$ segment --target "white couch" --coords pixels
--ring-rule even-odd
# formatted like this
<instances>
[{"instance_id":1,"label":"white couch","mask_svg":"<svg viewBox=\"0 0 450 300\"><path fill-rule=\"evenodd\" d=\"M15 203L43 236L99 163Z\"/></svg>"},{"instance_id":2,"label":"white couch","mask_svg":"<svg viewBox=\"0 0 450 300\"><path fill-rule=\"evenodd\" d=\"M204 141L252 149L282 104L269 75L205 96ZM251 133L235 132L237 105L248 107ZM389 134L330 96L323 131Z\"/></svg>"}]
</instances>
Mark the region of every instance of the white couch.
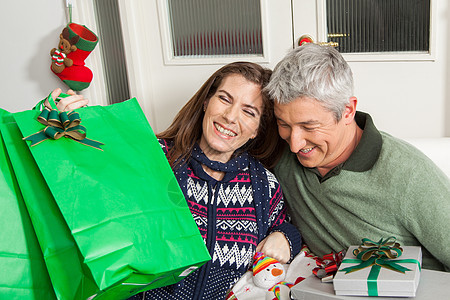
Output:
<instances>
[{"instance_id":1,"label":"white couch","mask_svg":"<svg viewBox=\"0 0 450 300\"><path fill-rule=\"evenodd\" d=\"M405 138L404 140L413 145L424 153L440 167L450 179L450 137L444 137L442 138Z\"/></svg>"}]
</instances>

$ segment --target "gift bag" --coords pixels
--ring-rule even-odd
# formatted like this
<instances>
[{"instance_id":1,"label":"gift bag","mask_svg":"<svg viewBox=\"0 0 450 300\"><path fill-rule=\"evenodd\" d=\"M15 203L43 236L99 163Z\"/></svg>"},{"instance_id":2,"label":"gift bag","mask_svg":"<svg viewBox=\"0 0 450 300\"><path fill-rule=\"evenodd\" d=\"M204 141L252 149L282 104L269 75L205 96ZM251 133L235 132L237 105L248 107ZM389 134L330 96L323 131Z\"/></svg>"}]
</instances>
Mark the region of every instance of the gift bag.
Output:
<instances>
[{"instance_id":1,"label":"gift bag","mask_svg":"<svg viewBox=\"0 0 450 300\"><path fill-rule=\"evenodd\" d=\"M1 226L0 235L0 299L56 299L36 236L33 228L11 165L3 140L3 135L0 135L0 219ZM4 124L3 119L11 116L10 113L0 109L0 129Z\"/></svg>"},{"instance_id":2,"label":"gift bag","mask_svg":"<svg viewBox=\"0 0 450 300\"><path fill-rule=\"evenodd\" d=\"M58 299L83 299L95 293L98 289L89 270L85 264L73 237L55 201L26 144L22 139L21 133L12 115L4 116L4 121L1 130L14 172L30 215L34 230L38 238L55 292Z\"/></svg>"},{"instance_id":3,"label":"gift bag","mask_svg":"<svg viewBox=\"0 0 450 300\"><path fill-rule=\"evenodd\" d=\"M49 115L36 111L27 111L13 114L23 137L29 140L30 151L53 197L49 201L54 201L74 240L84 263L90 271L98 289L95 299L124 299L141 291L176 283L207 261L210 257L167 160L136 99L132 99L124 102L104 107L97 106L82 108L73 113L66 114L51 110ZM55 139L45 137L49 131L52 137L63 136ZM42 123L36 121L39 115ZM54 122L59 118L59 125Z\"/></svg>"}]
</instances>

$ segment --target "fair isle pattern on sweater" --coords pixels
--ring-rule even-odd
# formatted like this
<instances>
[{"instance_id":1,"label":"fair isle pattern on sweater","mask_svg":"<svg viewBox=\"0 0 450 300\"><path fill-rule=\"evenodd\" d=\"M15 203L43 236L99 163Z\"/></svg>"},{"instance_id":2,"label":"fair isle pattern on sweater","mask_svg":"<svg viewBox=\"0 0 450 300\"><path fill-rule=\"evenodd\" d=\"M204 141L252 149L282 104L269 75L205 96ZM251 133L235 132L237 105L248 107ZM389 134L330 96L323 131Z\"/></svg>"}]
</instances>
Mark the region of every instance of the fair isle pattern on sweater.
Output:
<instances>
[{"instance_id":1,"label":"fair isle pattern on sweater","mask_svg":"<svg viewBox=\"0 0 450 300\"><path fill-rule=\"evenodd\" d=\"M249 268L257 245L260 241L257 219L257 208L270 214L265 225L269 230L263 233L263 237L286 220L286 211L283 200L281 188L273 174L266 170L266 176L255 179L262 181L267 190L266 199L254 199L254 195L260 195L260 193L254 193L249 166L236 168L227 172L223 180L218 182L205 173L198 161L192 159L183 171L175 172L178 182L185 196L189 208L211 255L212 260L185 278L180 284L153 290L145 292L145 299L224 299L227 291ZM166 155L169 150L165 140L160 140L161 146ZM142 299L142 293L139 298L137 296L133 299Z\"/></svg>"},{"instance_id":2,"label":"fair isle pattern on sweater","mask_svg":"<svg viewBox=\"0 0 450 300\"><path fill-rule=\"evenodd\" d=\"M258 242L257 236L258 232L255 213L253 195L253 190L250 181L250 177L247 168L243 170L227 183L219 182L216 187L209 192L208 182L203 180L194 174L192 169L188 168L187 191L187 202L196 223L206 244L208 225L208 211L215 204L208 202L215 201L217 219L215 221L217 234L214 246L213 262L218 261L221 267L226 264L231 265L235 264L237 268L248 267L252 261L252 257ZM268 172L269 195L271 198L270 225L274 224L278 225L281 221L276 222L278 216L282 213L283 205L280 188L273 173ZM214 193L218 194L214 201Z\"/></svg>"}]
</instances>

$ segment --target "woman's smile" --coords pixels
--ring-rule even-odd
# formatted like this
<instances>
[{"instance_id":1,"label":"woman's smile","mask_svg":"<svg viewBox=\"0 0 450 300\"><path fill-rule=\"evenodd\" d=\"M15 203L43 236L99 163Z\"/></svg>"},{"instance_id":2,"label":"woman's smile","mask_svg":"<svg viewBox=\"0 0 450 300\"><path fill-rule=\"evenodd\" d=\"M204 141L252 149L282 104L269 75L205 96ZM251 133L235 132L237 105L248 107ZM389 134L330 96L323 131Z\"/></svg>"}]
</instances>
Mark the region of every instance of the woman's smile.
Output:
<instances>
[{"instance_id":1,"label":"woman's smile","mask_svg":"<svg viewBox=\"0 0 450 300\"><path fill-rule=\"evenodd\" d=\"M219 124L215 122L214 121L214 125L218 132L227 136L228 137L233 137L237 136L237 133L236 133L231 130L225 128Z\"/></svg>"}]
</instances>

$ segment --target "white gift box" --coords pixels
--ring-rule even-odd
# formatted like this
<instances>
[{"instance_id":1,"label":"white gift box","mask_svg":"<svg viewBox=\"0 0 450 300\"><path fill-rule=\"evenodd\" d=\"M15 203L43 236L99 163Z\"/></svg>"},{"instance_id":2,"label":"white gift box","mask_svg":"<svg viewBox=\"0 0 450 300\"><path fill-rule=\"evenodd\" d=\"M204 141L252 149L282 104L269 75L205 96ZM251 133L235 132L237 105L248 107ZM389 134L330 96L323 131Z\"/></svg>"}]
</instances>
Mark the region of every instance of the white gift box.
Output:
<instances>
[{"instance_id":1,"label":"white gift box","mask_svg":"<svg viewBox=\"0 0 450 300\"><path fill-rule=\"evenodd\" d=\"M410 263L402 262L402 260L417 260L421 266L422 260L422 255L421 248L417 246L403 246L403 252L401 256L396 259L388 260L396 263L411 270L404 273L395 271L382 267L374 280L371 291L372 296L374 290L377 296L398 297L414 297L420 280L420 266L416 263ZM340 267L333 280L333 284L336 295L363 296L369 296L369 289L368 284L369 274L374 266L367 267L350 273L346 273L340 270L349 267L359 265L359 263L350 262L345 262L346 259L357 259L353 254L353 250L358 246L351 246L348 250Z\"/></svg>"},{"instance_id":2,"label":"white gift box","mask_svg":"<svg viewBox=\"0 0 450 300\"><path fill-rule=\"evenodd\" d=\"M364 300L373 299L366 296L349 296L335 295L332 283L324 283L318 278L314 276L310 276L291 288L291 298L297 300ZM420 282L414 300L435 300L448 299L450 294L450 273L432 270L422 269ZM399 297L384 297L379 300L399 300Z\"/></svg>"}]
</instances>

